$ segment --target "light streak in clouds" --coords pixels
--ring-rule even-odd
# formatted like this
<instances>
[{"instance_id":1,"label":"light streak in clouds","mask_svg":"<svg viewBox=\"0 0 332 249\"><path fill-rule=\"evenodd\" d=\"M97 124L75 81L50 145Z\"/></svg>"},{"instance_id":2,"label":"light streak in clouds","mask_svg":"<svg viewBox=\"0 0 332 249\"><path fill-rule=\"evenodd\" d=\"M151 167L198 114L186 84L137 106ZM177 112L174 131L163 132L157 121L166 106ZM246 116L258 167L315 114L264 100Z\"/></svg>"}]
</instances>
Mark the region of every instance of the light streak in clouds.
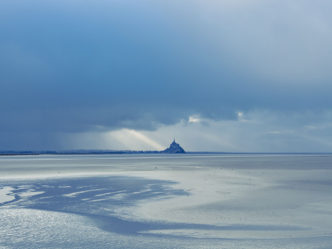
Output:
<instances>
[{"instance_id":1,"label":"light streak in clouds","mask_svg":"<svg viewBox=\"0 0 332 249\"><path fill-rule=\"evenodd\" d=\"M143 148L143 149L147 149L162 150L165 148L158 143L142 133L138 131L131 129L122 129L120 130L112 131L106 134L107 137L115 139L126 147L131 149L135 148L139 150Z\"/></svg>"}]
</instances>

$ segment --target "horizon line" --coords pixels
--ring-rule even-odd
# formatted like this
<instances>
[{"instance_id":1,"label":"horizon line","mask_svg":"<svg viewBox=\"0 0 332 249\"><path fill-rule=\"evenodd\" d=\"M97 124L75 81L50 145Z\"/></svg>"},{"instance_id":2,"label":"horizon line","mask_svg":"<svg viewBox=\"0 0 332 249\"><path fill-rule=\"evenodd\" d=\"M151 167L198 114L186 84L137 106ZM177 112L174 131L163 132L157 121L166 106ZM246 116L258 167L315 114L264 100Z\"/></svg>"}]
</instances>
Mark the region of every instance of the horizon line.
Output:
<instances>
[{"instance_id":1,"label":"horizon line","mask_svg":"<svg viewBox=\"0 0 332 249\"><path fill-rule=\"evenodd\" d=\"M0 150L0 156L23 155L75 155L112 154L171 154L332 154L332 152L274 152L245 152L223 151L185 151L185 153L171 153L163 152L163 150L118 150L96 149L71 149L69 150Z\"/></svg>"}]
</instances>

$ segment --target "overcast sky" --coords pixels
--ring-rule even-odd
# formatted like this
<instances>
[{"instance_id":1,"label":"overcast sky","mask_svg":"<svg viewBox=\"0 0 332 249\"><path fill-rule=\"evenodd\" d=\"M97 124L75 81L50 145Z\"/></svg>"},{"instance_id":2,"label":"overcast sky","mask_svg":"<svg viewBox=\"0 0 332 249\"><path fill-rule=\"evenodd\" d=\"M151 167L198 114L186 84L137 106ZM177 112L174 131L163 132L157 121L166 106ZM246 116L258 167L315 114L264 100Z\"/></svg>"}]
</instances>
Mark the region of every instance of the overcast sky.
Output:
<instances>
[{"instance_id":1,"label":"overcast sky","mask_svg":"<svg viewBox=\"0 0 332 249\"><path fill-rule=\"evenodd\" d=\"M45 149L161 149L167 146L174 137L187 151L303 152L332 152L332 28L332 1L286 0L116 0L48 0L0 0L0 150Z\"/></svg>"}]
</instances>

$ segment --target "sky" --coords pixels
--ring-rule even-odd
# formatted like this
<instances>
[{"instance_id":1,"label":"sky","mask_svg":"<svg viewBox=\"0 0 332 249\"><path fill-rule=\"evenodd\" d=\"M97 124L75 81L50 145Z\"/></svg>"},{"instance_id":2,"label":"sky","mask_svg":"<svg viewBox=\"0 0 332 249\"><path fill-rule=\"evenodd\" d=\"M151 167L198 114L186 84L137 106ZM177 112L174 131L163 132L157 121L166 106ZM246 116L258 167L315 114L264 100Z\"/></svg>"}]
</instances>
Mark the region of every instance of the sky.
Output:
<instances>
[{"instance_id":1,"label":"sky","mask_svg":"<svg viewBox=\"0 0 332 249\"><path fill-rule=\"evenodd\" d=\"M332 45L332 2L321 0L314 1L258 0L92 0L81 1L75 0L0 0L0 150L37 150L104 149L157 150L165 148L175 138L187 151L266 152L332 152Z\"/></svg>"}]
</instances>

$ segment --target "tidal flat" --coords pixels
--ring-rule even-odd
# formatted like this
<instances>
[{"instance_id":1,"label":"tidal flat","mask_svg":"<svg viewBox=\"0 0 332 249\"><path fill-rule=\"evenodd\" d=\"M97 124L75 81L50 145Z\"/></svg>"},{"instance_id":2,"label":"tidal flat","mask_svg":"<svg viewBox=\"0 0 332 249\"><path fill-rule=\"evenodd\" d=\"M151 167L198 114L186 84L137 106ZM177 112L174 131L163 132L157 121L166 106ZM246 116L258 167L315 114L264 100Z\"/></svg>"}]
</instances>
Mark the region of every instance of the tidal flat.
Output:
<instances>
[{"instance_id":1,"label":"tidal flat","mask_svg":"<svg viewBox=\"0 0 332 249\"><path fill-rule=\"evenodd\" d=\"M205 248L237 249L242 248L293 248L332 249L332 155L328 154L201 154L165 155L158 154L138 155L52 155L30 156L0 156L0 248Z\"/></svg>"}]
</instances>

